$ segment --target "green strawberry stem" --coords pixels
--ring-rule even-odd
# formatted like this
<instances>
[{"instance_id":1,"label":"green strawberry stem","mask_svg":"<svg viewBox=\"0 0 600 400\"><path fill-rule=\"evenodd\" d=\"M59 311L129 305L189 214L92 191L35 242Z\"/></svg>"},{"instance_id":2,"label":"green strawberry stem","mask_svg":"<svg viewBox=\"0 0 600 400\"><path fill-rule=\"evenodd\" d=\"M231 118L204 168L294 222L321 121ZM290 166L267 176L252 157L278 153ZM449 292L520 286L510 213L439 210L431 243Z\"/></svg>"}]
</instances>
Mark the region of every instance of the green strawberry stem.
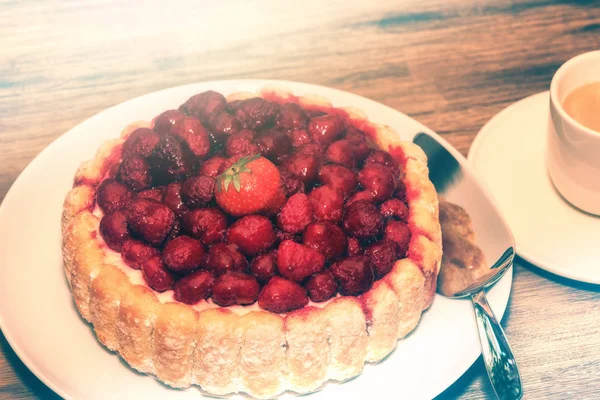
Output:
<instances>
[{"instance_id":1,"label":"green strawberry stem","mask_svg":"<svg viewBox=\"0 0 600 400\"><path fill-rule=\"evenodd\" d=\"M241 192L241 184L240 173L252 173L251 169L248 168L247 165L261 156L260 154L256 154L248 156L242 158L235 163L229 168L217 177L217 190L222 191L221 184L223 187L226 192L230 186L233 182L233 186L237 192Z\"/></svg>"}]
</instances>

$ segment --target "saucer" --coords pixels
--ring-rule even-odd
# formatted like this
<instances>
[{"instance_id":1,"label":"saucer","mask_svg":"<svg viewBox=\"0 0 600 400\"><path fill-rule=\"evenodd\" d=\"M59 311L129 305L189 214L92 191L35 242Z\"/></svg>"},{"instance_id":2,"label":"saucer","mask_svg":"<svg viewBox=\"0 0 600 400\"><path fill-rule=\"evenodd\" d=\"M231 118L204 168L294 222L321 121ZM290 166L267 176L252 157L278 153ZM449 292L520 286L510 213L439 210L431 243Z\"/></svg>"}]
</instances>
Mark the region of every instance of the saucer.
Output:
<instances>
[{"instance_id":1,"label":"saucer","mask_svg":"<svg viewBox=\"0 0 600 400\"><path fill-rule=\"evenodd\" d=\"M600 245L600 218L583 212L568 203L556 190L546 170L545 153L549 106L549 91L525 98L511 105L497 114L480 130L469 151L468 160L495 198L514 234L517 253L526 260L554 274L579 281L600 284Z\"/></svg>"}]
</instances>

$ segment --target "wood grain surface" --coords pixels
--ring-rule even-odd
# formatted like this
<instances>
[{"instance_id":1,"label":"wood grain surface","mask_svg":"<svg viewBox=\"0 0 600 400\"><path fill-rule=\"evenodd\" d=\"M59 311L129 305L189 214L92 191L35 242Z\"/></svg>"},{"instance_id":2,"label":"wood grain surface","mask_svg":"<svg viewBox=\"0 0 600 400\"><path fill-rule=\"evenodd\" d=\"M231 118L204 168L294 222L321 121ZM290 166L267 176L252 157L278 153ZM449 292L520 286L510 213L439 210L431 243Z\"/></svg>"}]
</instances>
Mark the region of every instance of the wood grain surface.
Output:
<instances>
[{"instance_id":1,"label":"wood grain surface","mask_svg":"<svg viewBox=\"0 0 600 400\"><path fill-rule=\"evenodd\" d=\"M113 0L77 1L46 0L12 1L0 0L0 201L25 166L52 141L73 126L104 109L131 98L157 90L198 81L239 78L264 78L294 80L329 86L366 96L410 115L441 134L466 155L473 138L484 123L510 103L547 89L553 74L562 63L576 54L600 48L600 1L516 0L456 0L304 1L295 3L264 0L217 2L204 1L128 2ZM555 277L519 259L515 267L513 292L503 323L520 367L527 399L600 399L600 288ZM28 371L0 333L0 399L59 398ZM439 399L493 399L494 395L480 358L458 381L440 395Z\"/></svg>"}]
</instances>

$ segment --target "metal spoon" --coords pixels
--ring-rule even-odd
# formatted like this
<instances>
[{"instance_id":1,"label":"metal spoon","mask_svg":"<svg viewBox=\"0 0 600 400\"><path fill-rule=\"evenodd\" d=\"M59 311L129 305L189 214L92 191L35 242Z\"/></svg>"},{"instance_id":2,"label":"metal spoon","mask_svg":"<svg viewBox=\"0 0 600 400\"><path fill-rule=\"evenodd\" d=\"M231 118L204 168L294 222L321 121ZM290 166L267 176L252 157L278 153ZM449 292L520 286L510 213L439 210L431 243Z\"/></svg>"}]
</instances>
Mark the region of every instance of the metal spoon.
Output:
<instances>
[{"instance_id":1,"label":"metal spoon","mask_svg":"<svg viewBox=\"0 0 600 400\"><path fill-rule=\"evenodd\" d=\"M431 179L438 192L451 201L455 198L471 205L467 210L472 217L480 216L487 229L483 232L493 232L495 248L499 244L504 251L490 268L489 272L447 297L454 298L470 297L473 303L484 362L489 377L497 397L503 400L520 400L523 394L520 376L516 362L503 330L493 313L486 299L485 290L499 280L512 264L515 254L513 237L507 224L499 213L492 200L470 171L463 157L439 136L433 134L419 133L413 139L414 143L420 146L428 156L428 164Z\"/></svg>"}]
</instances>

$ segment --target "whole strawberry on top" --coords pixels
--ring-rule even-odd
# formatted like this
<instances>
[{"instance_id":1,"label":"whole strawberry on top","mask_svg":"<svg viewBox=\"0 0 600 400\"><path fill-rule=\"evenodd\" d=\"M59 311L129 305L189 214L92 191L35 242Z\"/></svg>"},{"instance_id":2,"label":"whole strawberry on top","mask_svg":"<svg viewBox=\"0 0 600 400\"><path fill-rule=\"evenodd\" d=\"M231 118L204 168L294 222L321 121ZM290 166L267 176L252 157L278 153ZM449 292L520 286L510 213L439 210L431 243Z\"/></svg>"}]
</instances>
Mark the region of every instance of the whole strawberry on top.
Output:
<instances>
[{"instance_id":1,"label":"whole strawberry on top","mask_svg":"<svg viewBox=\"0 0 600 400\"><path fill-rule=\"evenodd\" d=\"M229 214L236 217L264 212L272 208L275 203L281 200L282 193L279 170L273 163L258 154L242 158L216 178L215 197L219 206Z\"/></svg>"}]
</instances>

